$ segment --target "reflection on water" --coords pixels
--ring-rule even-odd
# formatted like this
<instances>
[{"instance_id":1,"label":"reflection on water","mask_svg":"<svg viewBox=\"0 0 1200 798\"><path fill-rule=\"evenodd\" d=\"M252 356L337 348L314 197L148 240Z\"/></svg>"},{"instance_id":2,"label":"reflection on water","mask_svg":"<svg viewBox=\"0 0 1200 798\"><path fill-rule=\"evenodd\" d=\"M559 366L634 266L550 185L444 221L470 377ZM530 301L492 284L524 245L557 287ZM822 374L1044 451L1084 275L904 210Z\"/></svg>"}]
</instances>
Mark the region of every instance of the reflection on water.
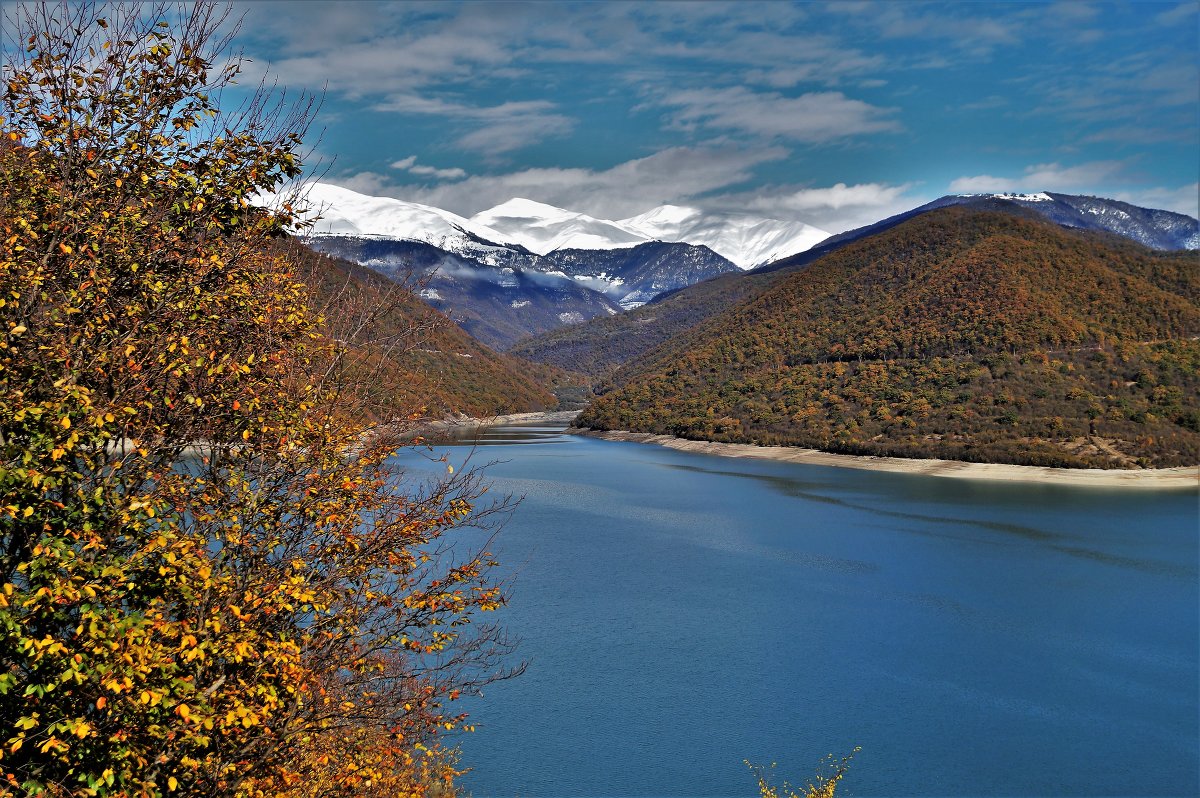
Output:
<instances>
[{"instance_id":1,"label":"reflection on water","mask_svg":"<svg viewBox=\"0 0 1200 798\"><path fill-rule=\"evenodd\" d=\"M786 495L811 501L838 504L872 514L894 518L915 520L929 523L956 527L969 526L1050 543L1051 548L1065 554L1092 559L1098 562L1184 579L1197 577L1197 568L1191 565L1160 562L1116 555L1078 545L1063 545L1051 542L1082 538L1082 535L1040 529L1023 525L952 516L940 516L891 510L879 505L870 505L829 496L817 491L822 484L784 476L707 469L696 465L672 463L666 467L721 475L726 477L758 480ZM931 478L918 477L921 481Z\"/></svg>"},{"instance_id":2,"label":"reflection on water","mask_svg":"<svg viewBox=\"0 0 1200 798\"><path fill-rule=\"evenodd\" d=\"M501 619L524 641L519 655L532 663L522 678L489 687L486 698L466 705L480 730L461 739L466 789L476 796L740 796L754 793L742 760L778 761L792 779L804 779L826 754L863 746L843 787L853 795L1200 795L1200 612L1196 494L1002 484L708 456L565 435L558 425L522 425L473 430L442 450L456 465L483 445L494 490L525 497L494 548L516 584ZM410 470L445 468L414 455L403 461Z\"/></svg>"}]
</instances>

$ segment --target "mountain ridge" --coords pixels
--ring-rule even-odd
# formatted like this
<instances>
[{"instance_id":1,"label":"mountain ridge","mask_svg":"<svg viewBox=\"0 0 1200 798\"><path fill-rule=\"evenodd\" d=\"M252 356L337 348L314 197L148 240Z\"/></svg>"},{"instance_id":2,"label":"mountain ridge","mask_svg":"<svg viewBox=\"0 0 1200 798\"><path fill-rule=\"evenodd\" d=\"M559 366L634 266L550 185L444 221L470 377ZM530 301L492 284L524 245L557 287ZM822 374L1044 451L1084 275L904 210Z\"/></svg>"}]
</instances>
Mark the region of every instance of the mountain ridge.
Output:
<instances>
[{"instance_id":1,"label":"mountain ridge","mask_svg":"<svg viewBox=\"0 0 1200 798\"><path fill-rule=\"evenodd\" d=\"M681 206L660 206L625 220L609 220L523 198L514 198L467 218L432 206L386 197L374 197L328 183L314 182L308 188L308 201L320 217L304 234L308 236L337 235L422 241L459 255L467 255L493 265L496 254L488 249L513 249L543 256L562 249L611 250L658 241L708 247L743 269L750 269L786 254L798 253L829 236L827 232L802 222L781 220L744 214L707 212Z\"/></svg>"}]
</instances>

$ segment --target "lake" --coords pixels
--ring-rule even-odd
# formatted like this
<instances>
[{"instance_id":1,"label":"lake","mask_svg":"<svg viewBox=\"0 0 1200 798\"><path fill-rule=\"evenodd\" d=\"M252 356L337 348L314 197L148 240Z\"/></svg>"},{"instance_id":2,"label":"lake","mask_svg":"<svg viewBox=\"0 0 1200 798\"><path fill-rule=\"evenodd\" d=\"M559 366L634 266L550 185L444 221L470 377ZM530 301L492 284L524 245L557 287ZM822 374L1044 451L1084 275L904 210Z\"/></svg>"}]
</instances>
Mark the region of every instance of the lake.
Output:
<instances>
[{"instance_id":1,"label":"lake","mask_svg":"<svg viewBox=\"0 0 1200 798\"><path fill-rule=\"evenodd\" d=\"M860 745L839 796L1194 795L1200 793L1198 499L1196 491L1145 491L992 483L696 455L651 446L562 435L560 427L526 425L486 429L477 448L447 447L451 462L485 464L494 490L525 497L493 547L514 582L502 619L519 638L529 670L519 678L490 686L467 706L479 730L457 738L470 773L460 782L476 798L527 796L757 796L756 784L744 762L779 763L778 778L804 784L829 753L840 757ZM410 453L401 458L415 479L437 467Z\"/></svg>"}]
</instances>

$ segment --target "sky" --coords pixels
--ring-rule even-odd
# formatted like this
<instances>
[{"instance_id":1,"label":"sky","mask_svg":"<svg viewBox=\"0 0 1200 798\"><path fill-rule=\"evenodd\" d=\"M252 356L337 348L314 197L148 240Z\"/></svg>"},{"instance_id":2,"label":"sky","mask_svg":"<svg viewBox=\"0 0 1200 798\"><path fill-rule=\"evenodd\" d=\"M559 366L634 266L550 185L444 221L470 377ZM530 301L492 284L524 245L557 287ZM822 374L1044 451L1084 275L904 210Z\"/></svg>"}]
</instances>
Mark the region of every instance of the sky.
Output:
<instances>
[{"instance_id":1,"label":"sky","mask_svg":"<svg viewBox=\"0 0 1200 798\"><path fill-rule=\"evenodd\" d=\"M1104 196L1196 215L1200 157L1200 5L1196 2L767 2L526 2L241 2L234 5L245 16L237 44L249 60L244 80L251 84L265 71L289 91L324 95L312 137L314 170L326 181L362 192L428 204L468 216L514 197L524 197L605 218L625 218L666 203L807 222L833 233L860 226L949 193L1044 190Z\"/></svg>"}]
</instances>

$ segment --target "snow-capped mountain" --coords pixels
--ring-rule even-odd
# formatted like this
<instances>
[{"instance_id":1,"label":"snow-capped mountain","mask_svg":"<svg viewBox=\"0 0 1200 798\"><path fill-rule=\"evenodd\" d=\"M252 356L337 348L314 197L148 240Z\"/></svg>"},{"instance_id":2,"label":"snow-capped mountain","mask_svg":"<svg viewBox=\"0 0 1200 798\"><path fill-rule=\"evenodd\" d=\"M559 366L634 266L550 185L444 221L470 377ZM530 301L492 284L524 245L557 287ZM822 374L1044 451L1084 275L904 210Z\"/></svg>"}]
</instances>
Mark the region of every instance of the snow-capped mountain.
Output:
<instances>
[{"instance_id":1,"label":"snow-capped mountain","mask_svg":"<svg viewBox=\"0 0 1200 798\"><path fill-rule=\"evenodd\" d=\"M559 249L534 260L534 267L546 272L567 274L578 282L603 293L627 310L644 304L663 293L685 287L717 275L738 270L734 264L705 246L654 241L627 248L615 248L607 250Z\"/></svg>"},{"instance_id":2,"label":"snow-capped mountain","mask_svg":"<svg viewBox=\"0 0 1200 798\"><path fill-rule=\"evenodd\" d=\"M523 337L600 316L616 315L621 309L612 298L561 272L548 273L517 265L492 265L418 241L366 236L323 235L307 237L307 244L318 251L362 264L405 284L417 286L420 298L451 317L471 335L491 347L504 350ZM538 257L525 252L526 260Z\"/></svg>"},{"instance_id":3,"label":"snow-capped mountain","mask_svg":"<svg viewBox=\"0 0 1200 798\"><path fill-rule=\"evenodd\" d=\"M541 255L560 249L606 250L634 246L650 240L642 233L622 227L617 223L522 198L515 198L495 207L477 214L470 219L473 223L497 231L508 239L517 241L531 251Z\"/></svg>"},{"instance_id":4,"label":"snow-capped mountain","mask_svg":"<svg viewBox=\"0 0 1200 798\"><path fill-rule=\"evenodd\" d=\"M1072 195L1048 192L1034 194L968 194L947 196L936 200L925 208L957 204L975 205L997 201L1010 202L1033 211L1061 226L1108 231L1158 250L1200 250L1200 221L1186 215L1163 210L1144 208L1120 201L1092 196Z\"/></svg>"},{"instance_id":5,"label":"snow-capped mountain","mask_svg":"<svg viewBox=\"0 0 1200 798\"><path fill-rule=\"evenodd\" d=\"M435 207L384 197L373 197L333 185L317 182L308 187L307 201L313 213L320 217L311 229L304 231L307 236L322 236L326 235L381 238L428 243L448 252L468 255L488 263L505 258L498 250L523 249L520 243L495 230L453 213Z\"/></svg>"},{"instance_id":6,"label":"snow-capped mountain","mask_svg":"<svg viewBox=\"0 0 1200 798\"><path fill-rule=\"evenodd\" d=\"M738 268L736 264L705 246L673 241L658 241L657 229L647 234L622 224L517 197L469 219L435 207L390 198L370 196L328 184L314 183L307 198L319 220L303 233L312 246L328 253L365 252L360 241L414 242L431 245L446 254L461 259L456 264L461 279L463 265L475 264L478 280L497 282L499 270L508 269L510 274L541 273L554 280L574 280L580 287L601 293L606 301L627 309L649 301L659 294ZM598 300L586 303L593 313L607 305ZM428 263L417 270L430 270Z\"/></svg>"},{"instance_id":7,"label":"snow-capped mountain","mask_svg":"<svg viewBox=\"0 0 1200 798\"><path fill-rule=\"evenodd\" d=\"M776 220L745 214L705 212L695 208L670 205L664 205L617 223L627 228L639 231L653 239L665 241L681 241L706 246L744 269L750 269L809 249L828 237L829 233L802 222Z\"/></svg>"},{"instance_id":8,"label":"snow-capped mountain","mask_svg":"<svg viewBox=\"0 0 1200 798\"><path fill-rule=\"evenodd\" d=\"M608 250L628 248L655 241L705 246L744 270L809 248L827 237L828 233L801 222L778 220L743 214L705 212L695 208L666 205L620 221L607 220L523 198L515 198L468 218L435 207L384 197L373 197L319 181L311 186L308 197L310 205L321 217L306 235L342 235L419 241L496 265L508 257L497 249L524 251L544 256L559 250Z\"/></svg>"},{"instance_id":9,"label":"snow-capped mountain","mask_svg":"<svg viewBox=\"0 0 1200 798\"><path fill-rule=\"evenodd\" d=\"M705 246L742 269L748 269L806 250L829 236L827 232L801 222L784 221L744 214L706 212L696 208L670 205L661 206L631 218L614 221L594 217L526 199L517 198L475 215L470 220L478 225L495 230L500 237L518 241L531 251L543 255L560 250L612 250L654 241Z\"/></svg>"}]
</instances>

